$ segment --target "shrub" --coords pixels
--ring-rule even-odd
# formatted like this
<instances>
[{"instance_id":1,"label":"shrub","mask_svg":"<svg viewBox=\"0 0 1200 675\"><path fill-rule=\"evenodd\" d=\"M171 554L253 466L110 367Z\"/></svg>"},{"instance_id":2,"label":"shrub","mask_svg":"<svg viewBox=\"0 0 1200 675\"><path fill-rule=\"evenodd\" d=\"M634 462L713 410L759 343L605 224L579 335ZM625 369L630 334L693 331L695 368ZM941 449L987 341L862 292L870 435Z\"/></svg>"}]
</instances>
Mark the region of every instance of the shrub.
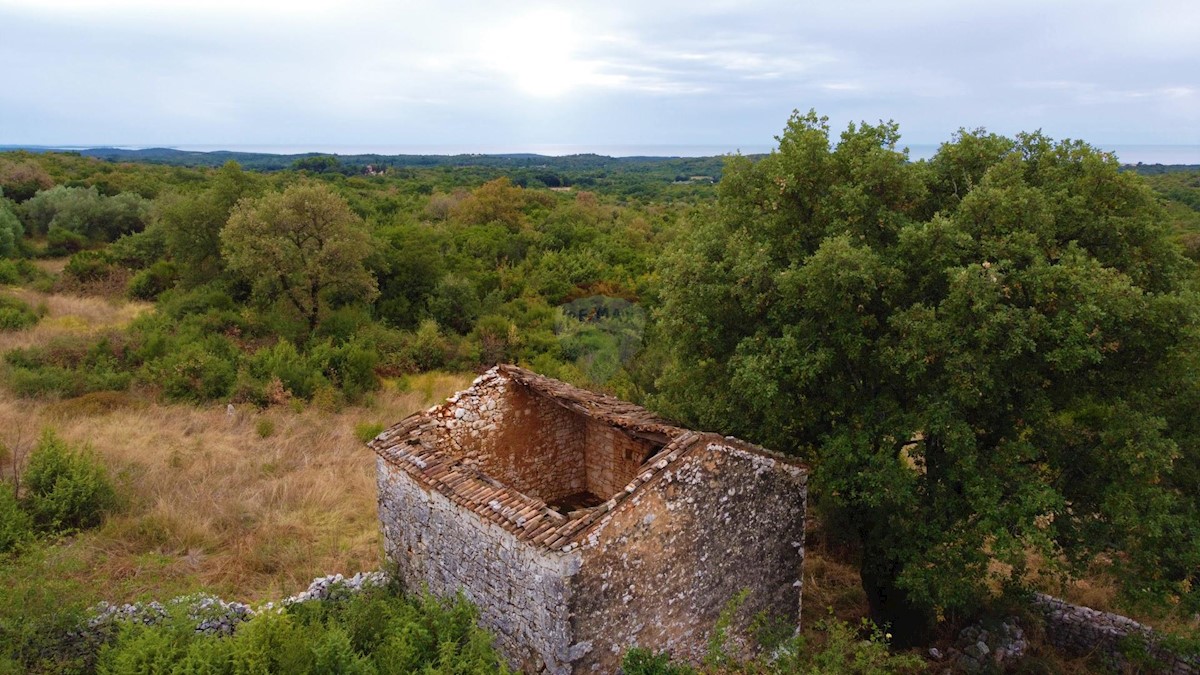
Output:
<instances>
[{"instance_id":1,"label":"shrub","mask_svg":"<svg viewBox=\"0 0 1200 675\"><path fill-rule=\"evenodd\" d=\"M384 430L385 426L379 423L368 423L364 422L356 425L354 432L355 437L362 442L366 443L370 441L380 434Z\"/></svg>"},{"instance_id":2,"label":"shrub","mask_svg":"<svg viewBox=\"0 0 1200 675\"><path fill-rule=\"evenodd\" d=\"M0 259L0 285L7 284L20 284L29 282L45 274L39 270L32 262L23 259L17 260L6 260Z\"/></svg>"},{"instance_id":3,"label":"shrub","mask_svg":"<svg viewBox=\"0 0 1200 675\"><path fill-rule=\"evenodd\" d=\"M52 257L59 257L73 254L82 251L88 244L87 238L82 235L57 226L50 228L47 237L46 255Z\"/></svg>"},{"instance_id":4,"label":"shrub","mask_svg":"<svg viewBox=\"0 0 1200 675\"><path fill-rule=\"evenodd\" d=\"M201 342L188 342L178 346L176 350L146 365L142 376L148 383L161 385L164 395L173 400L200 402L224 398L229 395L236 380L237 354L227 340L215 337Z\"/></svg>"},{"instance_id":5,"label":"shrub","mask_svg":"<svg viewBox=\"0 0 1200 675\"><path fill-rule=\"evenodd\" d=\"M174 263L160 260L139 272L132 277L127 288L127 295L134 299L151 301L156 298L165 291L173 287L179 278L177 267Z\"/></svg>"},{"instance_id":6,"label":"shrub","mask_svg":"<svg viewBox=\"0 0 1200 675\"><path fill-rule=\"evenodd\" d=\"M71 256L63 271L63 276L81 283L87 283L102 280L111 274L114 266L111 260L105 253L98 251L82 251Z\"/></svg>"},{"instance_id":7,"label":"shrub","mask_svg":"<svg viewBox=\"0 0 1200 675\"><path fill-rule=\"evenodd\" d=\"M98 525L106 513L116 505L116 494L104 467L90 450L72 448L50 431L46 431L30 456L23 478L26 495L24 504L36 527L42 531L55 532L89 528Z\"/></svg>"},{"instance_id":8,"label":"shrub","mask_svg":"<svg viewBox=\"0 0 1200 675\"><path fill-rule=\"evenodd\" d=\"M376 350L355 342L336 346L327 343L321 344L312 349L311 357L325 379L341 390L347 401L354 403L360 402L367 392L376 390L380 385L375 372L375 367L379 359Z\"/></svg>"},{"instance_id":9,"label":"shrub","mask_svg":"<svg viewBox=\"0 0 1200 675\"><path fill-rule=\"evenodd\" d=\"M185 291L173 291L164 294L160 297L159 308L161 313L174 319L180 319L186 316L196 314L205 314L211 310L228 311L235 311L237 307L228 290L217 284L209 284Z\"/></svg>"},{"instance_id":10,"label":"shrub","mask_svg":"<svg viewBox=\"0 0 1200 675\"><path fill-rule=\"evenodd\" d=\"M268 418L260 418L256 423L256 432L259 437L264 439L269 437L275 433L275 422Z\"/></svg>"},{"instance_id":11,"label":"shrub","mask_svg":"<svg viewBox=\"0 0 1200 675\"><path fill-rule=\"evenodd\" d=\"M176 609L169 620L159 625L128 624L101 653L98 666L99 673L161 672L398 673L505 673L509 672L491 645L491 637L476 625L477 612L462 599L443 601L430 596L406 597L394 589L376 588L351 596L334 594L329 600L308 602L290 606L284 613L264 612L239 625L231 638L196 632L184 606Z\"/></svg>"},{"instance_id":12,"label":"shrub","mask_svg":"<svg viewBox=\"0 0 1200 675\"><path fill-rule=\"evenodd\" d=\"M27 514L21 508L9 485L2 485L0 489L0 554L13 550L29 538L32 532L32 524Z\"/></svg>"},{"instance_id":13,"label":"shrub","mask_svg":"<svg viewBox=\"0 0 1200 675\"><path fill-rule=\"evenodd\" d=\"M291 395L305 399L309 399L320 385L324 384L324 379L318 369L287 340L280 340L270 347L261 349L248 359L248 366L254 377L263 382L268 382L273 378L277 378Z\"/></svg>"},{"instance_id":14,"label":"shrub","mask_svg":"<svg viewBox=\"0 0 1200 675\"><path fill-rule=\"evenodd\" d=\"M9 331L22 330L30 327L37 323L40 317L30 305L16 298L0 295L0 331Z\"/></svg>"}]
</instances>

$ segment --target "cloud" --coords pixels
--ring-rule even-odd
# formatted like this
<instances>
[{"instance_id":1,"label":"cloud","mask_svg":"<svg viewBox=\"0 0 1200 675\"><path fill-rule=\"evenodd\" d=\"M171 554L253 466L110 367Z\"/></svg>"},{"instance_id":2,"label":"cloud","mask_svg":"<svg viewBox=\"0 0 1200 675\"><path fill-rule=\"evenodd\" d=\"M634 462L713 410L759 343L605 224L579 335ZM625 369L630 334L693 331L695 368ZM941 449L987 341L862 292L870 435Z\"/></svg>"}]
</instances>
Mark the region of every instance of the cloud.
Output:
<instances>
[{"instance_id":1,"label":"cloud","mask_svg":"<svg viewBox=\"0 0 1200 675\"><path fill-rule=\"evenodd\" d=\"M1193 65L1200 59L1200 4L1187 0L966 3L949 0L846 0L840 3L631 1L507 4L467 0L448 6L410 0L290 1L0 0L0 61L6 65L6 86L0 89L0 143L489 143L769 143L793 108L815 108L841 125L853 120L896 119L913 142L940 142L959 126L986 126L1005 134L1036 127L1064 137L1104 136L1097 141L1200 143L1200 112Z\"/></svg>"}]
</instances>

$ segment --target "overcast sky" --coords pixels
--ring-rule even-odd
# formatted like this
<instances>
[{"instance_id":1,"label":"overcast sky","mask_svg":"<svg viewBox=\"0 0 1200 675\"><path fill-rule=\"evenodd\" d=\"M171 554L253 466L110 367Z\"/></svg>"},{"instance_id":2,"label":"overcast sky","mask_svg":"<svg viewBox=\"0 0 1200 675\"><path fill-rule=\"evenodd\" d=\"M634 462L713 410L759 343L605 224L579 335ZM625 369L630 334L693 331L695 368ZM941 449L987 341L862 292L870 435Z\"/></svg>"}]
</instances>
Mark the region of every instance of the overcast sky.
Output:
<instances>
[{"instance_id":1,"label":"overcast sky","mask_svg":"<svg viewBox=\"0 0 1200 675\"><path fill-rule=\"evenodd\" d=\"M495 148L638 145L700 145L752 150L770 146L792 110L814 108L840 128L852 120L895 119L907 144L938 143L960 127L984 127L1007 134L1040 128L1055 138L1080 138L1098 144L1200 144L1200 0L832 0L791 2L616 0L542 3L375 0L109 0L0 0L0 144L128 145L445 146Z\"/></svg>"}]
</instances>

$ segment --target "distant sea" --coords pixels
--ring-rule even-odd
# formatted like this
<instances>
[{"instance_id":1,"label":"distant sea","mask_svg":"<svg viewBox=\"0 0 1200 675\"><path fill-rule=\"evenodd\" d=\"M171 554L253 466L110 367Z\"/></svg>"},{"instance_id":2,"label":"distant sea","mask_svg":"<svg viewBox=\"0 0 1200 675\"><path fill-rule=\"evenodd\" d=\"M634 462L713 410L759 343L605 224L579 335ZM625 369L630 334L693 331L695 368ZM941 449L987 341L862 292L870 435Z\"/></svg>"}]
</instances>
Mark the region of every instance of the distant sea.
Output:
<instances>
[{"instance_id":1,"label":"distant sea","mask_svg":"<svg viewBox=\"0 0 1200 675\"><path fill-rule=\"evenodd\" d=\"M227 145L212 144L198 145L170 145L110 144L106 145L39 146L23 146L33 148L75 150L104 147L135 149L162 147L201 152L224 151L289 155L309 153L348 155L372 154L391 155L534 154L552 156L592 154L614 157L700 157L739 153L745 155L767 153L774 149L773 145L754 144L698 145L580 145L558 144L508 145L321 145L263 145L249 144ZM1123 164L1185 164L1200 165L1200 145L1115 145L1095 144L1099 148L1115 153ZM908 144L910 159L927 159L937 152L938 144Z\"/></svg>"}]
</instances>

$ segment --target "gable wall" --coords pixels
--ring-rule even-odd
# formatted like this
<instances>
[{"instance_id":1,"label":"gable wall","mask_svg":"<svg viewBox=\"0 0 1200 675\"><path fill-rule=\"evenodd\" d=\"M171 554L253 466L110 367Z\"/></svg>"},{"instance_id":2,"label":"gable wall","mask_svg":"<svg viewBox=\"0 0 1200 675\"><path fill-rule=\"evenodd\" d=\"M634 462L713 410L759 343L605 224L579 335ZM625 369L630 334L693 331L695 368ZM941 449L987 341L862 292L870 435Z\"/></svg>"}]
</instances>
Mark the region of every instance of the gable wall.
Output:
<instances>
[{"instance_id":1,"label":"gable wall","mask_svg":"<svg viewBox=\"0 0 1200 675\"><path fill-rule=\"evenodd\" d=\"M739 617L747 618L762 610L794 624L799 618L806 490L804 471L772 459L701 439L704 444L679 459L674 466L630 496L591 533L583 545L582 567L571 595L572 633L591 642L593 647L575 665L575 672L615 672L626 649L637 646L670 651L677 657L697 662L703 657L712 627L726 604L745 588L749 592Z\"/></svg>"},{"instance_id":2,"label":"gable wall","mask_svg":"<svg viewBox=\"0 0 1200 675\"><path fill-rule=\"evenodd\" d=\"M584 467L585 419L551 400L531 393L523 386L501 377L493 376L451 399L453 403L438 415L445 425L451 445L490 476L530 496L549 502L586 490L587 481Z\"/></svg>"}]
</instances>

